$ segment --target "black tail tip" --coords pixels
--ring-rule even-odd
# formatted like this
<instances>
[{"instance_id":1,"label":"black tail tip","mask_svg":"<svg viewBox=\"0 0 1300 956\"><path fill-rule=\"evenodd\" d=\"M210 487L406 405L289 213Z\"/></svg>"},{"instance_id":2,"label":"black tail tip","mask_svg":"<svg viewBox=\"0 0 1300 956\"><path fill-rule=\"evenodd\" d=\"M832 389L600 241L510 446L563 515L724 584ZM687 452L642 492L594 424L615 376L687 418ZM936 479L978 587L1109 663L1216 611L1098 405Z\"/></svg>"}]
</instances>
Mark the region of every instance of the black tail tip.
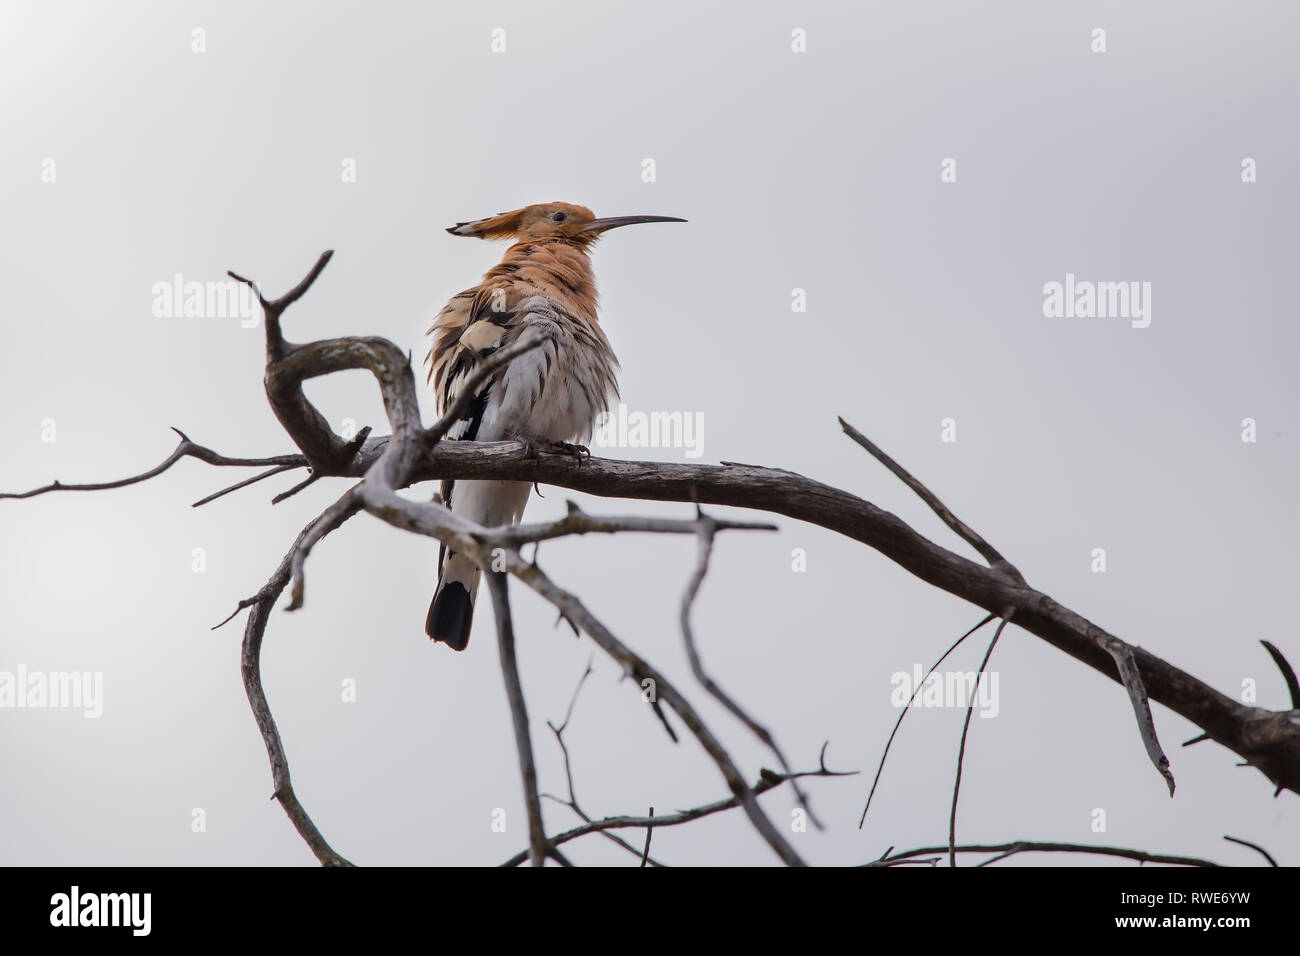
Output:
<instances>
[{"instance_id":1,"label":"black tail tip","mask_svg":"<svg viewBox=\"0 0 1300 956\"><path fill-rule=\"evenodd\" d=\"M426 621L426 633L433 641L445 643L455 651L463 651L467 648L472 622L473 604L467 588L459 581L448 581L437 592L430 606Z\"/></svg>"}]
</instances>

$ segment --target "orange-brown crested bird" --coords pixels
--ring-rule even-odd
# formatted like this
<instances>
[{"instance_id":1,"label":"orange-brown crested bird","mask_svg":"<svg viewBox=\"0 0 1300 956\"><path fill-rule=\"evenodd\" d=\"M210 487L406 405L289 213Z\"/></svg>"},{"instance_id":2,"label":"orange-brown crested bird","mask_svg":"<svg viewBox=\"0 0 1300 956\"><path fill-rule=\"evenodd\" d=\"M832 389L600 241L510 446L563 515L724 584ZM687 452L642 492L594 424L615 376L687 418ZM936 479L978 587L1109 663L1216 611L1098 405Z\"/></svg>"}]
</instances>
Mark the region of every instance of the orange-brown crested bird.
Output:
<instances>
[{"instance_id":1,"label":"orange-brown crested bird","mask_svg":"<svg viewBox=\"0 0 1300 956\"><path fill-rule=\"evenodd\" d=\"M617 395L617 360L598 322L596 289L588 251L606 230L637 223L686 221L672 217L634 216L597 219L587 207L557 202L530 206L448 228L453 235L514 241L499 264L487 273L480 284L453 297L428 330L433 339L427 360L440 414L453 402L482 359L530 334L545 334L546 342L497 369L478 390L462 418L448 433L447 438L486 441L513 439L548 445L587 441L597 417ZM459 651L467 647L480 570L469 557L446 550L440 549L438 582L426 621L427 635ZM528 482L466 480L442 482L442 500L457 514L488 528L514 523L521 518L531 490Z\"/></svg>"}]
</instances>

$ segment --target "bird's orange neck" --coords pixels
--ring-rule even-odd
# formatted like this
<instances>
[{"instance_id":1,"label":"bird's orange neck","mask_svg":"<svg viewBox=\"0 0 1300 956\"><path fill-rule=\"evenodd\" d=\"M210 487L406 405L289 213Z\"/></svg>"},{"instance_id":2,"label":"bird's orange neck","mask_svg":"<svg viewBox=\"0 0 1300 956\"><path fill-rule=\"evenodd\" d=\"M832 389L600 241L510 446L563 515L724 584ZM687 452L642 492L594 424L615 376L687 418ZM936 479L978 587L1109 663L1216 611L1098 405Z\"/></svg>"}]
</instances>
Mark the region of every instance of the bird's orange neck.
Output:
<instances>
[{"instance_id":1,"label":"bird's orange neck","mask_svg":"<svg viewBox=\"0 0 1300 956\"><path fill-rule=\"evenodd\" d=\"M503 288L512 302L536 294L542 295L569 311L593 323L597 322L597 296L595 280L587 250L591 242L565 239L522 240L509 248L501 262L486 274L484 285L494 289Z\"/></svg>"}]
</instances>

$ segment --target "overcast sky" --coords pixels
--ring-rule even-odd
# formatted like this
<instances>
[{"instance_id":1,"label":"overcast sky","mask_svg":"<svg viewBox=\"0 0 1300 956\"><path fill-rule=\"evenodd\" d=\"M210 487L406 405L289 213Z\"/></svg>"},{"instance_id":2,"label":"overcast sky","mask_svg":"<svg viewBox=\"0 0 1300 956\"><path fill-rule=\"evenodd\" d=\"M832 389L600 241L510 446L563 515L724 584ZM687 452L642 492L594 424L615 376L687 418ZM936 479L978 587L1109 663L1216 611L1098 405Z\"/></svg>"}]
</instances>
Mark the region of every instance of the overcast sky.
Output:
<instances>
[{"instance_id":1,"label":"overcast sky","mask_svg":"<svg viewBox=\"0 0 1300 956\"><path fill-rule=\"evenodd\" d=\"M297 282L324 248L338 250L322 279L285 319L290 339L381 334L422 357L431 316L494 263L504 247L446 235L445 226L536 201L577 201L603 215L660 214L691 222L615 231L594 251L604 325L622 363L621 392L630 412L685 411L704 424L699 459L683 448L597 448L611 458L756 462L792 469L873 500L956 552L970 554L908 490L839 432L837 414L872 436L1057 600L1237 698L1252 681L1261 706L1285 707L1286 688L1258 642L1269 638L1300 661L1293 606L1300 571L1296 370L1297 72L1295 7L1279 3L904 4L808 3L0 3L0 390L0 487L119 478L156 465L175 445L170 425L231 456L292 451L262 395L263 332L234 316L166 317L155 286L249 274L277 295ZM0 860L16 864L313 864L312 856L273 801L267 759L239 680L242 622L208 630L267 579L299 529L344 490L331 480L271 508L289 474L193 510L190 503L248 473L188 461L149 483L115 491L0 502L0 671L102 673L102 717L67 709L0 709ZM263 656L265 682L302 801L337 850L360 864L493 864L527 845L521 790L487 601L463 655L423 636L438 547L362 515L312 553L303 611L274 611ZM782 517L778 534L722 535L693 618L705 664L807 770L827 739L829 765L863 775L807 782L827 830L789 835L811 863L845 864L944 841L962 708L916 708L903 726L865 828L856 821L895 715L893 675L930 663L984 612L924 585L865 546ZM1259 857L1221 839L1232 833L1297 864L1300 807L1217 744L1179 748L1197 729L1157 704L1154 717L1179 785L1173 801L1145 756L1123 688L1012 625L994 653L997 716L972 721L959 814L959 839L1101 842L1254 865ZM773 760L691 680L677 626L678 601L695 556L692 540L631 536L547 543L545 569L690 693L752 779ZM724 797L725 784L696 742L670 743L632 685L599 652L567 733L580 800L589 814L667 812ZM546 720L559 721L594 646L553 625L554 610L516 584L515 622L544 790L564 793L563 768ZM777 862L739 812L654 834L654 855L676 864ZM1136 282L1145 316L1047 317L1044 286L1068 282ZM372 380L353 372L308 387L330 421L387 428ZM527 517L559 515L568 496L594 512L690 515L689 505L601 501L545 487ZM594 836L565 848L581 864L633 862ZM774 821L791 832L791 796L784 788L762 798ZM989 631L954 655L953 670L977 669ZM549 829L573 825L570 811L547 803Z\"/></svg>"}]
</instances>

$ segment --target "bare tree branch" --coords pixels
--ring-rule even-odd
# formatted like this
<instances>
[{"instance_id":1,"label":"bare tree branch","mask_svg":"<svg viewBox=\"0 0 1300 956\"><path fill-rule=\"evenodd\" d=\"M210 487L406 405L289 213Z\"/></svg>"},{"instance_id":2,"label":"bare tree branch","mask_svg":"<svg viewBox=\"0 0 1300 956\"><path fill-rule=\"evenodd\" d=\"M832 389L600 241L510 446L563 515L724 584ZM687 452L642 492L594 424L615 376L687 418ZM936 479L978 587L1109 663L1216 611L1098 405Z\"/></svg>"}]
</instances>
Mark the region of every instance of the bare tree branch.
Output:
<instances>
[{"instance_id":1,"label":"bare tree branch","mask_svg":"<svg viewBox=\"0 0 1300 956\"><path fill-rule=\"evenodd\" d=\"M652 827L676 826L732 809L742 805L741 799L735 795L728 798L665 816L642 817L628 816L613 816L580 825L550 838L552 845L559 845L592 833L597 833L612 829L638 829ZM806 771L788 775L765 769L761 771L759 778L749 791L755 797L775 788L794 778L815 777L832 777L856 775L859 771L832 771L826 768L823 760L821 767L814 771ZM504 867L518 866L528 859L528 850L520 852L503 863Z\"/></svg>"},{"instance_id":2,"label":"bare tree branch","mask_svg":"<svg viewBox=\"0 0 1300 956\"><path fill-rule=\"evenodd\" d=\"M1150 708L1148 696L1135 660L1133 648L1116 640L1107 642L1107 648L1116 662L1118 670L1124 685L1129 694L1143 743L1153 764L1165 780L1172 798L1176 785L1169 762L1158 740Z\"/></svg>"},{"instance_id":3,"label":"bare tree branch","mask_svg":"<svg viewBox=\"0 0 1300 956\"><path fill-rule=\"evenodd\" d=\"M1144 863L1158 863L1197 867L1217 867L1221 864L1194 857L1160 854L1128 848L1059 842L1017 841L1002 844L946 846L918 848L887 856L861 865L865 867L889 867L916 861L919 857L934 857L924 862L932 864L949 852L964 853L998 853L1003 858L1020 853L1035 852L1057 852L1101 855L1125 858Z\"/></svg>"},{"instance_id":4,"label":"bare tree branch","mask_svg":"<svg viewBox=\"0 0 1300 956\"><path fill-rule=\"evenodd\" d=\"M305 462L278 465L247 479L226 487L195 502L190 506L196 508L209 503L233 492L278 474L304 466ZM278 496L271 503L275 503L282 496Z\"/></svg>"},{"instance_id":5,"label":"bare tree branch","mask_svg":"<svg viewBox=\"0 0 1300 956\"><path fill-rule=\"evenodd\" d=\"M494 549L506 554L506 570L541 595L634 678L677 713L719 769L733 797L769 846L789 865L803 862L755 801L760 787L750 788L720 742L681 693L659 671L619 641L577 598L519 555L519 545L571 534L625 531L696 534L705 548L683 605L683 628L696 675L715 691L700 665L689 630L689 609L707 568L708 554L699 523L645 518L596 518L573 507L563 520L505 529L486 529L456 516L439 502L411 502L396 493L416 482L437 478L544 482L597 495L751 508L807 521L866 544L922 580L1003 618L993 643L1013 614L1016 624L1128 688L1151 760L1165 772L1148 700L1162 702L1261 771L1279 787L1300 792L1300 708L1276 712L1241 704L1150 653L1120 640L1027 584L1022 574L895 461L841 420L847 433L898 476L990 564L984 567L934 543L888 512L858 497L785 470L745 465L713 466L583 460L508 443L441 442L454 408L428 431L421 428L410 356L385 339L354 337L293 344L283 339L282 312L310 289L332 256L326 251L299 284L279 299L267 300L254 282L230 273L256 290L266 318L266 393L274 412L302 454L259 459L229 459L186 438L167 460L145 473L118 481L88 485L53 485L0 497L25 498L57 490L99 490L137 483L162 473L183 456L215 464L272 468L203 500L207 501L290 468L308 466L311 474L287 495L326 476L349 477L360 481L302 532L267 585L239 608L252 607L246 627L242 664L247 692L271 759L276 796L319 860L332 864L346 864L325 842L292 793L287 764L260 682L258 657L270 607L291 582L291 608L302 606L304 563L314 544L362 509L397 528L437 538L487 569ZM365 429L349 441L338 436L302 392L305 380L347 369L367 369L378 383L392 435L375 438ZM968 709L950 820L949 861L973 848L955 846L956 801L970 713ZM1287 679L1293 705L1298 702L1294 670L1267 644ZM710 519L712 529L772 527ZM931 851L911 851L879 861L911 862ZM547 845L549 854L566 866L558 836ZM1026 852L1018 842L990 849L996 853ZM628 825L644 827L672 825L661 817ZM753 730L757 726L730 703L728 707ZM619 827L585 824L587 833Z\"/></svg>"},{"instance_id":6,"label":"bare tree branch","mask_svg":"<svg viewBox=\"0 0 1300 956\"><path fill-rule=\"evenodd\" d=\"M304 602L304 580L303 569L306 558L316 543L361 510L358 485L350 489L324 512L306 534L300 538L290 556L291 584L291 599L285 610L292 611L300 609Z\"/></svg>"},{"instance_id":7,"label":"bare tree branch","mask_svg":"<svg viewBox=\"0 0 1300 956\"><path fill-rule=\"evenodd\" d=\"M1112 635L1037 589L1010 585L1005 576L944 549L918 534L895 516L848 493L784 470L744 466L718 466L588 459L579 467L570 456L542 453L531 457L519 443L443 442L418 464L411 480L439 477L538 481L601 496L686 501L764 510L816 524L871 546L920 579L996 614L1009 605L1017 607L1016 624L1122 685L1116 663L1103 642ZM1216 741L1238 753L1278 785L1300 793L1300 716L1242 704L1140 647L1132 647L1148 695L1204 729ZM358 458L367 461L366 448Z\"/></svg>"},{"instance_id":8,"label":"bare tree branch","mask_svg":"<svg viewBox=\"0 0 1300 956\"><path fill-rule=\"evenodd\" d=\"M1104 643L1113 636L1035 589L1012 587L1002 577L930 542L892 515L859 498L788 471L750 466L719 466L585 460L579 468L571 456L529 452L516 442L482 443L442 442L415 463L410 482L442 477L540 481L597 495L654 500L677 500L760 509L814 523L870 545L924 581L996 613L1010 603L1018 607L1017 625L1122 684L1116 661ZM1245 758L1280 788L1300 791L1300 716L1241 704L1141 648L1133 647L1134 659L1149 696L1205 729L1206 735ZM385 452L390 438L368 438L344 473L360 478ZM304 456L289 455L270 459L225 459L234 465L306 464ZM11 497L24 497L65 486L55 485ZM156 469L134 479L143 480L166 469ZM130 479L102 485L116 488Z\"/></svg>"},{"instance_id":9,"label":"bare tree branch","mask_svg":"<svg viewBox=\"0 0 1300 956\"><path fill-rule=\"evenodd\" d=\"M1022 574L981 536L954 515L929 489L866 437L840 417L839 422L846 434L879 461L916 493L949 527L986 559L992 569L1004 574L1017 585L1028 586ZM1174 779L1157 737L1146 691L1131 648L1112 637L1101 642L1115 662L1121 679L1131 698L1141 736L1151 760L1168 784L1171 797L1174 790ZM955 866L955 856L950 853L951 863Z\"/></svg>"},{"instance_id":10,"label":"bare tree branch","mask_svg":"<svg viewBox=\"0 0 1300 956\"><path fill-rule=\"evenodd\" d=\"M838 421L846 434L867 451L919 496L946 525L981 554L993 569L1000 571L1022 586L1026 583L1021 573L981 536L959 519L924 485L869 439L841 417Z\"/></svg>"},{"instance_id":11,"label":"bare tree branch","mask_svg":"<svg viewBox=\"0 0 1300 956\"><path fill-rule=\"evenodd\" d=\"M270 317L275 304L264 305L268 315L268 365L266 377L268 395L285 427L319 472L311 448L327 445L335 437L319 414L301 394L302 380L346 368L366 368L375 376L393 434L377 460L365 470L361 482L332 508L334 522L357 506L396 527L434 537L489 570L492 552L489 542L495 533L462 519L440 504L409 501L396 492L411 483L417 462L425 452L410 362L392 343L381 339L328 340L290 348L277 360L269 331L280 326ZM651 680L659 696L679 715L712 758L758 832L786 864L803 866L803 861L761 810L729 755L689 703L664 676L625 646L572 594L558 587L534 564L526 564L516 550L506 550L506 569L555 605L639 680ZM314 538L309 534L293 555L294 607L301 605L303 563ZM295 291L299 296L311 282L304 280ZM334 467L337 462L325 461L324 467Z\"/></svg>"},{"instance_id":12,"label":"bare tree branch","mask_svg":"<svg viewBox=\"0 0 1300 956\"><path fill-rule=\"evenodd\" d=\"M558 727L553 723L548 721L548 726L554 735L561 751L569 798L565 799L546 793L541 794L542 798L550 799L570 809L585 822L592 822L592 818L580 805L577 798L570 752L564 736L572 717L580 693L588 677L593 673L592 663L590 659L576 686L570 701L563 721ZM635 849L636 848L613 832L601 832L603 836L629 853L647 860L650 865L663 866L660 862Z\"/></svg>"},{"instance_id":13,"label":"bare tree branch","mask_svg":"<svg viewBox=\"0 0 1300 956\"><path fill-rule=\"evenodd\" d=\"M271 502L274 506L304 490L318 481L322 476L316 473L312 473L307 477L287 490L276 495Z\"/></svg>"},{"instance_id":14,"label":"bare tree branch","mask_svg":"<svg viewBox=\"0 0 1300 956\"><path fill-rule=\"evenodd\" d=\"M586 607L577 596L558 587L534 565L525 564L516 553L507 556L510 572L565 613L573 621L642 686L649 680L654 696L664 701L674 711L704 748L721 772L729 788L738 799L755 828L777 855L788 865L803 866L804 862L762 811L729 754L689 702L665 676L615 637Z\"/></svg>"},{"instance_id":15,"label":"bare tree branch","mask_svg":"<svg viewBox=\"0 0 1300 956\"><path fill-rule=\"evenodd\" d=\"M282 313L309 290L333 256L333 249L323 252L306 276L290 291L276 300L267 300L262 293L259 284L232 271L228 271L228 275L237 281L247 285L254 291L263 309L267 328L268 361L277 361L297 347L285 342L280 327L279 320Z\"/></svg>"},{"instance_id":16,"label":"bare tree branch","mask_svg":"<svg viewBox=\"0 0 1300 956\"><path fill-rule=\"evenodd\" d=\"M310 289L334 254L331 249L323 253L305 277L290 291L276 300L266 300L257 283L233 272L227 273L233 278L248 285L256 292L264 314L267 362L264 382L267 396L272 409L290 437L305 455L314 475L343 475L366 440L368 432L349 441L335 434L326 420L305 397L301 387L304 379L349 368L373 367L386 359L392 361L391 352L401 353L388 340L369 338L318 341L307 345L294 345L284 340L280 322L282 313Z\"/></svg>"},{"instance_id":17,"label":"bare tree branch","mask_svg":"<svg viewBox=\"0 0 1300 956\"><path fill-rule=\"evenodd\" d=\"M532 747L527 709L518 668L511 612L508 595L508 578L502 573L489 570L486 574L492 599L497 628L499 653L507 699L510 707L517 748L528 818L530 841L530 855L533 866L543 867L549 849L538 792L538 778Z\"/></svg>"},{"instance_id":18,"label":"bare tree branch","mask_svg":"<svg viewBox=\"0 0 1300 956\"><path fill-rule=\"evenodd\" d=\"M680 625L692 672L703 687L757 737L775 756L787 776L793 773L791 766L770 732L747 713L718 685L704 668L694 638L690 622L691 610L708 570L715 534L723 524L702 513L697 504L697 520L698 549L697 564L682 599L680 611ZM811 809L806 796L798 785L797 780L791 776L791 785L797 801L818 830L825 829Z\"/></svg>"},{"instance_id":19,"label":"bare tree branch","mask_svg":"<svg viewBox=\"0 0 1300 956\"><path fill-rule=\"evenodd\" d=\"M812 523L868 544L922 580L994 613L1011 603L1017 606L1017 625L1121 684L1117 664L1099 642L1112 635L1037 590L1011 587L999 576L930 542L890 514L850 494L787 471L749 466L719 466L587 459L579 468L571 456L542 452L532 455L518 442L477 443L444 441L417 461L410 477L411 483L443 477L538 481L600 496L701 502L769 511ZM1281 788L1300 793L1300 716L1291 711L1276 712L1240 703L1140 647L1132 650L1149 696L1205 730L1205 739L1212 739L1240 755ZM391 439L369 438L346 473L359 478L380 459ZM268 459L224 459L237 465L306 464L304 456L289 455ZM160 469L138 476L136 481L160 473ZM3 497L30 497L31 492Z\"/></svg>"},{"instance_id":20,"label":"bare tree branch","mask_svg":"<svg viewBox=\"0 0 1300 956\"><path fill-rule=\"evenodd\" d=\"M287 757L262 685L260 667L260 652L271 609L289 581L291 562L302 541L322 519L318 517L302 531L269 580L247 604L252 610L247 620L241 654L241 670L246 693L265 745L271 766L274 787L273 798L278 800L300 835L323 866L351 866L350 862L332 849L299 801L292 786Z\"/></svg>"},{"instance_id":21,"label":"bare tree branch","mask_svg":"<svg viewBox=\"0 0 1300 956\"><path fill-rule=\"evenodd\" d=\"M166 471L175 463L185 457L192 457L214 466L229 467L254 467L277 466L272 471L245 481L234 487L242 487L264 477L305 464L301 457L296 455L283 455L266 458L238 458L228 457L193 442L181 430L172 427L181 440L174 450L158 465L140 474L120 479L96 483L66 484L56 480L47 485L19 493L0 493L0 499L25 499L56 491L96 491L120 488L145 481Z\"/></svg>"}]
</instances>

